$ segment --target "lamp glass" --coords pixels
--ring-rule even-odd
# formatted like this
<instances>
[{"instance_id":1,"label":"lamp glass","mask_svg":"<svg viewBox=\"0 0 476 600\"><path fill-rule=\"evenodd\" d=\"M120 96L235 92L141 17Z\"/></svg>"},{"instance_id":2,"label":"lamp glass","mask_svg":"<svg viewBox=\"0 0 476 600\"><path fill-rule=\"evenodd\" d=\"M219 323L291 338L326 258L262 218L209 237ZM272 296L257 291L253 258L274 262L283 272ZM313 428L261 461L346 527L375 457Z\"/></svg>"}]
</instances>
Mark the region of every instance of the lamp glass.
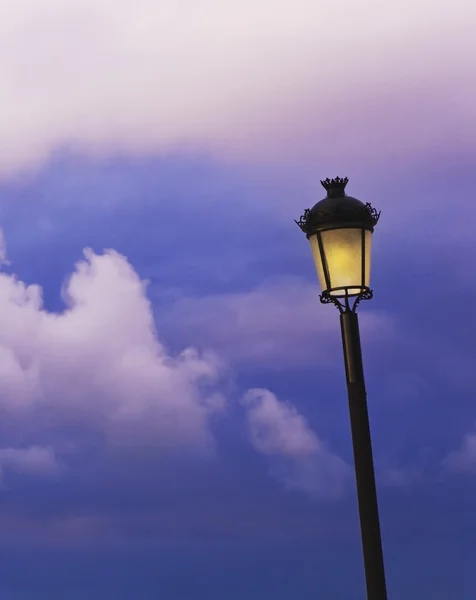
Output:
<instances>
[{"instance_id":1,"label":"lamp glass","mask_svg":"<svg viewBox=\"0 0 476 600\"><path fill-rule=\"evenodd\" d=\"M331 296L344 296L347 290L347 295L351 296L360 294L363 287L369 287L370 277L371 231L358 228L336 228L322 231L312 235L309 239L322 291L328 291ZM362 235L364 235L364 252L362 255ZM322 253L318 239L319 235L321 239ZM362 280L363 264L364 260L364 277ZM327 267L327 273L324 267L323 260ZM342 288L336 290L332 288Z\"/></svg>"}]
</instances>

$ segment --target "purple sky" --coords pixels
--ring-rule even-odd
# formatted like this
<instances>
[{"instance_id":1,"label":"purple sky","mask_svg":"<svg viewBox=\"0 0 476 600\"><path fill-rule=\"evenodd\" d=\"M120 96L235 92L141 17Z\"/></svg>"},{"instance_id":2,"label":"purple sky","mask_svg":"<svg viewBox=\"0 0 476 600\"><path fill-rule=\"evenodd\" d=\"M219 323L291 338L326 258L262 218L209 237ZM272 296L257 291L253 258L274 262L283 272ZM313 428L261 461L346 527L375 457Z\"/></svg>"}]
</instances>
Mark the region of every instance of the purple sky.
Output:
<instances>
[{"instance_id":1,"label":"purple sky","mask_svg":"<svg viewBox=\"0 0 476 600\"><path fill-rule=\"evenodd\" d=\"M474 395L474 342L476 331L471 302L476 296L475 243L476 123L472 56L476 51L472 28L476 10L461 0L451 5L423 0L401 3L259 0L235 2L166 0L60 2L56 0L7 0L9 17L0 24L2 43L0 224L2 231L0 289L0 599L181 600L345 599L365 597L347 404L337 310L319 303L317 279L306 239L292 221L325 195L319 179L349 175L348 192L383 211L373 239L372 285L375 299L361 304L360 316L390 599L468 600L475 597L476 407Z\"/></svg>"}]
</instances>

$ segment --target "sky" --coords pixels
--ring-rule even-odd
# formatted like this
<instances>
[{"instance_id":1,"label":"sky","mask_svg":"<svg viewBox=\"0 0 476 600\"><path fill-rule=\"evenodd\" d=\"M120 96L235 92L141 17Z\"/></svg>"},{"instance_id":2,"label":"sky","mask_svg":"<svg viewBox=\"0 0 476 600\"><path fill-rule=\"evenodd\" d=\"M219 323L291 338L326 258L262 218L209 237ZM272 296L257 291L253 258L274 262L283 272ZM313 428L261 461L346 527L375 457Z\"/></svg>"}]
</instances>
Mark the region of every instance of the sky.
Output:
<instances>
[{"instance_id":1,"label":"sky","mask_svg":"<svg viewBox=\"0 0 476 600\"><path fill-rule=\"evenodd\" d=\"M81 0L1 0L0 35L0 600L218 600L365 599L365 589L338 311L319 302L319 287L308 243L293 220L325 196L320 179L349 176L347 192L383 211L374 233L371 283L375 299L361 303L359 310L389 599L473 600L476 596L476 411L473 301L476 297L475 242L476 126L473 24L476 10L469 2L313 0Z\"/></svg>"}]
</instances>

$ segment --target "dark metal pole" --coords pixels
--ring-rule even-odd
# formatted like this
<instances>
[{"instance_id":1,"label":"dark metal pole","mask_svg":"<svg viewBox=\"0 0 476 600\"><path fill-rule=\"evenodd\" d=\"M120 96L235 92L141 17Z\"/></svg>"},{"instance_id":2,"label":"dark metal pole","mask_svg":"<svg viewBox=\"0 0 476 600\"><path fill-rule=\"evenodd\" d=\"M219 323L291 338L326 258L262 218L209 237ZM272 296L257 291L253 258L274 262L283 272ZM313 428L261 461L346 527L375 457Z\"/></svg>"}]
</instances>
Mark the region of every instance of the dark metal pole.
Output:
<instances>
[{"instance_id":1,"label":"dark metal pole","mask_svg":"<svg viewBox=\"0 0 476 600\"><path fill-rule=\"evenodd\" d=\"M346 309L340 316L346 374L356 478L366 582L368 600L387 600L385 575L374 470L371 441L359 330L358 317L355 312Z\"/></svg>"}]
</instances>

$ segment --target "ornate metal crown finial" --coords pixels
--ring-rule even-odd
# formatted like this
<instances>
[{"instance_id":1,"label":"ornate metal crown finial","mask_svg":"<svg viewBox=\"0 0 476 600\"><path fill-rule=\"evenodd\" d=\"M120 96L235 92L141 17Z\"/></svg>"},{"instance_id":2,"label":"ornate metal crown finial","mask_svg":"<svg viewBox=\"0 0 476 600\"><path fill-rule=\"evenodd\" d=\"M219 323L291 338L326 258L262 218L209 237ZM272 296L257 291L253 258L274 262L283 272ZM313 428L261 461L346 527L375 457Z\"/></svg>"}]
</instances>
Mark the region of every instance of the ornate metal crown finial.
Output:
<instances>
[{"instance_id":1,"label":"ornate metal crown finial","mask_svg":"<svg viewBox=\"0 0 476 600\"><path fill-rule=\"evenodd\" d=\"M345 188L349 180L348 177L343 178L337 177L333 179L328 178L320 181L321 185L325 188L327 192L335 192L344 193Z\"/></svg>"}]
</instances>

